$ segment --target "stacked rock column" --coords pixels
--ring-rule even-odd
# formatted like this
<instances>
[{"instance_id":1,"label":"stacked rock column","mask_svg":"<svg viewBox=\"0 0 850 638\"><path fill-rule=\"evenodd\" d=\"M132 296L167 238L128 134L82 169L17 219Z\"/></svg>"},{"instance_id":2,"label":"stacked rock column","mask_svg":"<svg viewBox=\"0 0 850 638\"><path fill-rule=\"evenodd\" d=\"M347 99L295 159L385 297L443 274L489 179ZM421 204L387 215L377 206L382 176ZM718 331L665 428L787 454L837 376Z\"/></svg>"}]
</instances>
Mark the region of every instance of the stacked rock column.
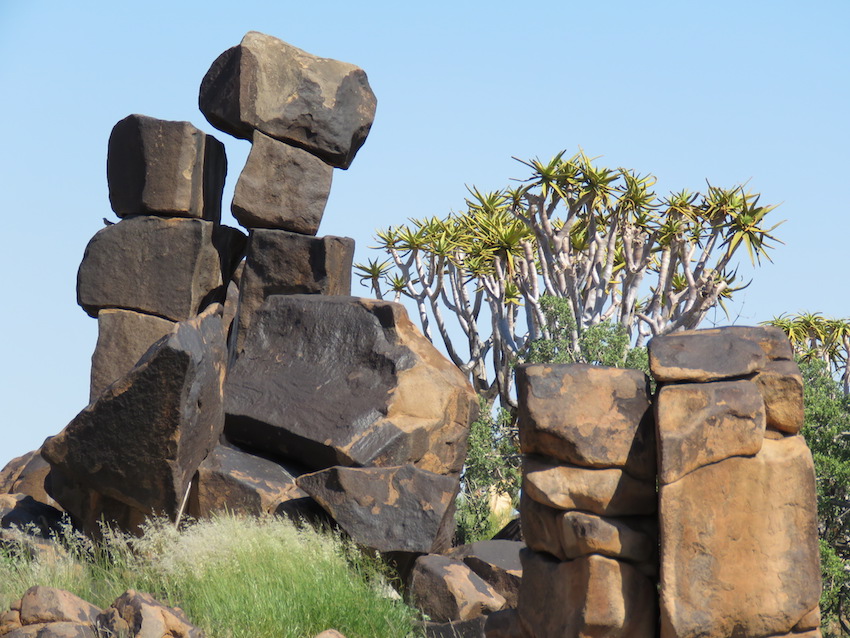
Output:
<instances>
[{"instance_id":1,"label":"stacked rock column","mask_svg":"<svg viewBox=\"0 0 850 638\"><path fill-rule=\"evenodd\" d=\"M521 511L523 533L528 549L522 551L523 575L518 607L519 620L525 636L531 638L570 637L654 638L656 619L656 509L654 429L648 394L648 378L639 371L576 365L525 365L517 369L520 444L523 455L523 479Z\"/></svg>"},{"instance_id":2,"label":"stacked rock column","mask_svg":"<svg viewBox=\"0 0 850 638\"><path fill-rule=\"evenodd\" d=\"M244 246L244 236L237 230L220 226L220 206L226 168L224 145L187 122L166 121L133 114L116 124L109 139L107 168L110 202L121 221L107 224L89 243L79 269L77 291L79 305L98 321L99 338L92 360L90 405L42 449L51 466L49 484L52 494L86 530L97 533L100 516L130 530L145 517L157 512L177 516L194 471L218 439L223 427L222 393L226 352L218 302L224 300L224 285Z\"/></svg>"},{"instance_id":3,"label":"stacked rock column","mask_svg":"<svg viewBox=\"0 0 850 638\"><path fill-rule=\"evenodd\" d=\"M736 327L678 333L653 339L649 345L651 372L661 385L655 404L659 455L660 598L661 638L726 638L730 636L806 638L820 637L818 604L820 585L814 468L811 455L799 431L803 423L802 380L787 339L779 329Z\"/></svg>"}]
</instances>

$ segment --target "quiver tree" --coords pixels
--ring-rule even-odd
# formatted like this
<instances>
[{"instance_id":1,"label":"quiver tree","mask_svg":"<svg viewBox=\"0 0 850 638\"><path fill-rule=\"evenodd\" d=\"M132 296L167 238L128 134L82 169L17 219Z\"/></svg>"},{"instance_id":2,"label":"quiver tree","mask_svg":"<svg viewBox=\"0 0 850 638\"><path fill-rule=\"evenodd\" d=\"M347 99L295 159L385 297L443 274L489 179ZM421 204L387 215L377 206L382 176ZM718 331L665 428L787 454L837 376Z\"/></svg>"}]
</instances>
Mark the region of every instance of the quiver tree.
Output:
<instances>
[{"instance_id":1,"label":"quiver tree","mask_svg":"<svg viewBox=\"0 0 850 638\"><path fill-rule=\"evenodd\" d=\"M557 326L551 324L555 315L545 312L541 300L547 296L565 300L571 315L570 338L577 353L582 332L605 321L621 326L635 346L641 346L648 337L698 326L709 311L744 286L736 286L733 256L744 245L754 265L768 254L776 225L766 228L764 219L774 206L759 206L759 195L747 192L741 185L726 189L709 185L705 194L681 191L660 199L653 190L655 179L624 168L612 169L598 166L582 152L565 160L563 151L546 164L537 160L521 161L532 173L515 187L485 193L472 186L465 210L442 218L417 219L376 233L379 246L390 258L356 265L362 281L369 282L375 296L409 297L416 305L424 334L433 341L437 332L452 362L469 375L476 389L491 400L499 396L503 406L511 406L511 367L535 340L550 339ZM463 333L464 348L447 322L449 316Z\"/></svg>"}]
</instances>

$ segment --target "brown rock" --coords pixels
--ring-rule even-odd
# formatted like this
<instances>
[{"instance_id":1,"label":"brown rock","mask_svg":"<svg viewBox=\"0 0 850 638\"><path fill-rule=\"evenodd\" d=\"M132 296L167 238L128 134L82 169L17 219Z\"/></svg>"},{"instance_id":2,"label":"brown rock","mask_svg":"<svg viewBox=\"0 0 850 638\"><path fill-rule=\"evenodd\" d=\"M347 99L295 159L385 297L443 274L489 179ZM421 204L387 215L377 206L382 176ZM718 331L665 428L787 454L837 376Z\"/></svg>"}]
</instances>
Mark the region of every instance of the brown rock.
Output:
<instances>
[{"instance_id":1,"label":"brown rock","mask_svg":"<svg viewBox=\"0 0 850 638\"><path fill-rule=\"evenodd\" d=\"M105 634L109 638L118 638L126 636L131 636L130 627L126 621L121 616L117 609L113 607L109 607L96 619L96 626L101 634Z\"/></svg>"},{"instance_id":2,"label":"brown rock","mask_svg":"<svg viewBox=\"0 0 850 638\"><path fill-rule=\"evenodd\" d=\"M326 630L315 636L315 638L346 638L343 634L333 629L328 629L330 630Z\"/></svg>"},{"instance_id":3,"label":"brown rock","mask_svg":"<svg viewBox=\"0 0 850 638\"><path fill-rule=\"evenodd\" d=\"M82 599L64 590L40 586L34 586L27 590L21 600L20 620L22 625L29 625L39 623L71 622L92 625L102 610Z\"/></svg>"},{"instance_id":4,"label":"brown rock","mask_svg":"<svg viewBox=\"0 0 850 638\"><path fill-rule=\"evenodd\" d=\"M222 394L226 353L220 315L221 306L215 306L197 318L177 324L171 334L153 347L129 374L108 388L97 401L86 408L58 435L45 442L42 453L51 466L73 482L146 513L163 513L175 517L190 481L201 462L215 445L223 429ZM84 513L71 509L72 503L64 501L54 492L54 497L78 518L85 518Z\"/></svg>"},{"instance_id":5,"label":"brown rock","mask_svg":"<svg viewBox=\"0 0 850 638\"><path fill-rule=\"evenodd\" d=\"M375 113L376 101L364 72L354 65L314 56L273 37L252 31L245 35L240 45L224 52L213 64L205 76L200 87L199 107L212 125L236 137L250 139L254 129L272 137L307 150L334 167L348 168L368 135Z\"/></svg>"},{"instance_id":6,"label":"brown rock","mask_svg":"<svg viewBox=\"0 0 850 638\"><path fill-rule=\"evenodd\" d=\"M174 329L175 322L152 315L117 309L103 309L98 314L98 340L92 358L90 394L90 402L95 401L108 386L127 374L154 343Z\"/></svg>"},{"instance_id":7,"label":"brown rock","mask_svg":"<svg viewBox=\"0 0 850 638\"><path fill-rule=\"evenodd\" d=\"M107 176L110 200L113 209L119 217L148 214L199 218L218 223L221 215L221 201L227 165L224 145L187 122L161 120L142 115L131 115L116 124L110 136L107 164Z\"/></svg>"},{"instance_id":8,"label":"brown rock","mask_svg":"<svg viewBox=\"0 0 850 638\"><path fill-rule=\"evenodd\" d=\"M177 321L185 320L197 314L222 285L222 278L219 254L213 243L214 223L200 220L140 216L123 220L98 231L88 244L77 276L77 297L79 305L91 316L97 316L98 311L107 308L119 308L157 315Z\"/></svg>"},{"instance_id":9,"label":"brown rock","mask_svg":"<svg viewBox=\"0 0 850 638\"><path fill-rule=\"evenodd\" d=\"M37 501L31 496L24 494L0 494L0 527L7 528L15 527L22 529L33 528L33 533L38 533L43 537L47 537L58 530L62 515L61 511L44 503Z\"/></svg>"},{"instance_id":10,"label":"brown rock","mask_svg":"<svg viewBox=\"0 0 850 638\"><path fill-rule=\"evenodd\" d=\"M39 623L23 626L13 630L9 633L5 634L3 638L97 638L95 631L91 625L74 622L63 622Z\"/></svg>"},{"instance_id":11,"label":"brown rock","mask_svg":"<svg viewBox=\"0 0 850 638\"><path fill-rule=\"evenodd\" d=\"M516 609L505 609L488 615L485 622L484 633L485 638L524 638L518 614Z\"/></svg>"},{"instance_id":12,"label":"brown rock","mask_svg":"<svg viewBox=\"0 0 850 638\"><path fill-rule=\"evenodd\" d=\"M236 184L231 208L234 216L243 226L250 228L275 228L308 235L316 235L322 218L331 187L333 168L311 154L262 134L254 130L252 147L244 168Z\"/></svg>"},{"instance_id":13,"label":"brown rock","mask_svg":"<svg viewBox=\"0 0 850 638\"><path fill-rule=\"evenodd\" d=\"M662 638L726 638L731 635L766 636L788 633L802 617L816 606L821 592L814 473L811 455L801 437L787 437L780 441L765 440L759 453L753 458L733 457L694 471L674 483L660 487L661 582Z\"/></svg>"},{"instance_id":14,"label":"brown rock","mask_svg":"<svg viewBox=\"0 0 850 638\"><path fill-rule=\"evenodd\" d=\"M5 468L0 472L0 493L24 494L31 497L36 501L57 509L61 510L61 506L47 493L46 486L49 480L50 466L41 455L40 450L34 450L9 462Z\"/></svg>"},{"instance_id":15,"label":"brown rock","mask_svg":"<svg viewBox=\"0 0 850 638\"><path fill-rule=\"evenodd\" d=\"M356 466L395 466L411 463L432 473L457 475L465 459L468 425L479 409L476 397L464 375L432 346L411 323L402 305L388 302L318 295L272 295L257 313L242 354L229 368L226 388L227 438L237 444L316 469L337 465Z\"/></svg>"},{"instance_id":16,"label":"brown rock","mask_svg":"<svg viewBox=\"0 0 850 638\"><path fill-rule=\"evenodd\" d=\"M169 607L154 599L151 595L130 589L123 594L111 605L127 624L136 638L149 638L169 637L180 638L203 638L204 634L196 627L191 624L183 611L177 608Z\"/></svg>"},{"instance_id":17,"label":"brown rock","mask_svg":"<svg viewBox=\"0 0 850 638\"><path fill-rule=\"evenodd\" d=\"M642 482L617 469L592 469L553 464L538 457L524 456L523 460L524 472L522 489L534 500L544 505L563 510L582 510L605 516L645 515L654 513L657 508L657 497L654 483Z\"/></svg>"},{"instance_id":18,"label":"brown rock","mask_svg":"<svg viewBox=\"0 0 850 638\"><path fill-rule=\"evenodd\" d=\"M753 379L761 394L765 404L767 427L789 434L797 434L802 427L804 419L803 386L803 380L798 365L793 361L779 360L769 362L765 368L757 373Z\"/></svg>"},{"instance_id":19,"label":"brown rock","mask_svg":"<svg viewBox=\"0 0 850 638\"><path fill-rule=\"evenodd\" d=\"M282 465L227 445L218 444L199 466L190 499L190 514L195 517L208 517L214 512L226 511L240 514L259 515L265 513L273 513L285 502L307 498L307 494L296 485L294 476Z\"/></svg>"},{"instance_id":20,"label":"brown rock","mask_svg":"<svg viewBox=\"0 0 850 638\"><path fill-rule=\"evenodd\" d=\"M463 621L452 621L444 623L424 621L419 624L424 632L424 638L484 638L484 627L487 616L479 616L472 619Z\"/></svg>"},{"instance_id":21,"label":"brown rock","mask_svg":"<svg viewBox=\"0 0 850 638\"><path fill-rule=\"evenodd\" d=\"M705 330L684 331L653 338L648 344L650 368L653 376L659 383L676 382L703 382L745 376L765 367L768 357L755 333L767 334L756 328L739 329L717 328Z\"/></svg>"},{"instance_id":22,"label":"brown rock","mask_svg":"<svg viewBox=\"0 0 850 638\"><path fill-rule=\"evenodd\" d=\"M351 273L354 249L354 239L329 236L318 238L280 230L266 229L251 230L243 274L239 284L240 291L238 316L233 329L236 333L233 355L237 356L241 353L246 336L250 332L256 313L270 295L312 294L331 295L350 295Z\"/></svg>"},{"instance_id":23,"label":"brown rock","mask_svg":"<svg viewBox=\"0 0 850 638\"><path fill-rule=\"evenodd\" d=\"M442 476L407 465L399 467L377 468L355 468L335 467L298 477L297 484L321 505L357 543L384 552L414 552L423 553L438 552L448 548L454 528L454 500L458 487L458 478Z\"/></svg>"},{"instance_id":24,"label":"brown rock","mask_svg":"<svg viewBox=\"0 0 850 638\"><path fill-rule=\"evenodd\" d=\"M561 513L560 524L562 544L566 558L571 559L592 554L598 554L637 563L650 563L656 559L657 536L647 533L647 529L652 527L649 519L617 518L602 517L582 512L573 511Z\"/></svg>"},{"instance_id":25,"label":"brown rock","mask_svg":"<svg viewBox=\"0 0 850 638\"><path fill-rule=\"evenodd\" d=\"M654 433L648 395L648 379L641 371L591 366L584 364L558 365L520 365L517 370L520 445L524 454L542 454L575 465L597 468L614 467L625 468L631 475L648 480L655 476L655 450Z\"/></svg>"},{"instance_id":26,"label":"brown rock","mask_svg":"<svg viewBox=\"0 0 850 638\"><path fill-rule=\"evenodd\" d=\"M21 627L20 616L20 609L11 609L0 615L0 636L3 636L16 629Z\"/></svg>"},{"instance_id":27,"label":"brown rock","mask_svg":"<svg viewBox=\"0 0 850 638\"><path fill-rule=\"evenodd\" d=\"M475 574L481 578L505 599L507 607L516 607L519 588L522 577L522 567L519 556L520 550L525 547L524 543L518 541L502 540L487 540L456 547L446 554L451 558L463 561Z\"/></svg>"},{"instance_id":28,"label":"brown rock","mask_svg":"<svg viewBox=\"0 0 850 638\"><path fill-rule=\"evenodd\" d=\"M721 329L742 338L747 339L758 344L769 360L793 360L794 355L792 346L785 332L781 328L770 326L729 326Z\"/></svg>"},{"instance_id":29,"label":"brown rock","mask_svg":"<svg viewBox=\"0 0 850 638\"><path fill-rule=\"evenodd\" d=\"M559 562L530 550L524 550L521 554L524 570L518 610L521 624L529 637L540 638L563 636L622 638L653 638L655 634L656 605L654 584L629 564L605 557L593 555L566 562Z\"/></svg>"},{"instance_id":30,"label":"brown rock","mask_svg":"<svg viewBox=\"0 0 850 638\"><path fill-rule=\"evenodd\" d=\"M805 614L793 627L793 632L801 632L818 629L821 624L821 614L820 607L817 606Z\"/></svg>"},{"instance_id":31,"label":"brown rock","mask_svg":"<svg viewBox=\"0 0 850 638\"><path fill-rule=\"evenodd\" d=\"M751 456L760 450L765 430L765 411L763 401L756 385L752 381L739 380L722 382L672 385L661 388L656 400L656 415L659 456L659 478L662 483L671 483L697 468L733 456Z\"/></svg>"},{"instance_id":32,"label":"brown rock","mask_svg":"<svg viewBox=\"0 0 850 638\"><path fill-rule=\"evenodd\" d=\"M412 572L409 590L412 601L416 607L424 612L433 621L445 623L450 621L467 620L504 608L506 601L502 596L461 561L442 556L432 554L417 558Z\"/></svg>"},{"instance_id":33,"label":"brown rock","mask_svg":"<svg viewBox=\"0 0 850 638\"><path fill-rule=\"evenodd\" d=\"M562 536L560 526L560 520L563 510L550 507L539 503L530 497L527 491L523 489L519 508L524 540L527 546L537 552L544 552L560 560L567 560L562 544Z\"/></svg>"}]
</instances>

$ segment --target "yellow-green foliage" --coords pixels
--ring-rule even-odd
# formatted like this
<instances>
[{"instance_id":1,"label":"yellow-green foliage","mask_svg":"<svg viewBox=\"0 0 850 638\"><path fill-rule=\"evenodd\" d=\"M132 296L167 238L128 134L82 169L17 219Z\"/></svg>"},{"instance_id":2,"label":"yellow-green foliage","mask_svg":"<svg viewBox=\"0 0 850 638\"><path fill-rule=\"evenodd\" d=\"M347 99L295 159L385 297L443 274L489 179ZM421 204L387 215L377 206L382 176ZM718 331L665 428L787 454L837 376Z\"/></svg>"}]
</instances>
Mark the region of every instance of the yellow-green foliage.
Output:
<instances>
[{"instance_id":1,"label":"yellow-green foliage","mask_svg":"<svg viewBox=\"0 0 850 638\"><path fill-rule=\"evenodd\" d=\"M181 607L212 638L312 637L326 629L336 628L349 638L401 637L414 635L415 610L385 596L389 588L383 570L377 562L363 557L351 544L330 533L320 533L279 518L259 519L221 516L209 521L194 523L179 531L164 521L150 521L142 538L129 538L121 534L107 533L103 542L96 545L67 529L59 540L67 549L49 560L32 560L8 551L0 557L0 607L5 608L33 584L65 588L103 608L128 588L149 592L169 604Z\"/></svg>"}]
</instances>

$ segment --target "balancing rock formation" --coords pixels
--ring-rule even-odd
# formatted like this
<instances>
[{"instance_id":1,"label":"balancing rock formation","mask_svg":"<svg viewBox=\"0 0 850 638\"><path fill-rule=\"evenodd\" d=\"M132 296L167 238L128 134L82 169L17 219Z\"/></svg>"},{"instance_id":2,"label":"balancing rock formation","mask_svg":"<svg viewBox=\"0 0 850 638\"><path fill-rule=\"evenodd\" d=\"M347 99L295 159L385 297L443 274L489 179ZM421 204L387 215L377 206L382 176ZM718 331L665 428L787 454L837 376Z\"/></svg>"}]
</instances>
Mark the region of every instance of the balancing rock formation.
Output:
<instances>
[{"instance_id":1,"label":"balancing rock formation","mask_svg":"<svg viewBox=\"0 0 850 638\"><path fill-rule=\"evenodd\" d=\"M9 485L23 484L20 475L38 458L46 492L88 533L97 534L100 519L133 531L151 514L206 516L217 510L331 517L360 544L398 557L448 549L454 532L454 502L466 453L467 427L477 412L477 398L463 375L416 330L399 304L350 297L353 239L316 236L330 190L333 167L348 168L370 129L376 103L363 71L351 65L312 56L272 37L252 32L214 63L200 85L200 108L215 127L252 141L252 150L235 188L231 210L250 235L219 224L226 163L223 145L191 124L132 115L117 123L110 138L107 167L110 201L120 221L99 231L88 245L78 275L78 302L99 324L99 339L93 356L90 405L37 453L9 470Z\"/></svg>"}]
</instances>

